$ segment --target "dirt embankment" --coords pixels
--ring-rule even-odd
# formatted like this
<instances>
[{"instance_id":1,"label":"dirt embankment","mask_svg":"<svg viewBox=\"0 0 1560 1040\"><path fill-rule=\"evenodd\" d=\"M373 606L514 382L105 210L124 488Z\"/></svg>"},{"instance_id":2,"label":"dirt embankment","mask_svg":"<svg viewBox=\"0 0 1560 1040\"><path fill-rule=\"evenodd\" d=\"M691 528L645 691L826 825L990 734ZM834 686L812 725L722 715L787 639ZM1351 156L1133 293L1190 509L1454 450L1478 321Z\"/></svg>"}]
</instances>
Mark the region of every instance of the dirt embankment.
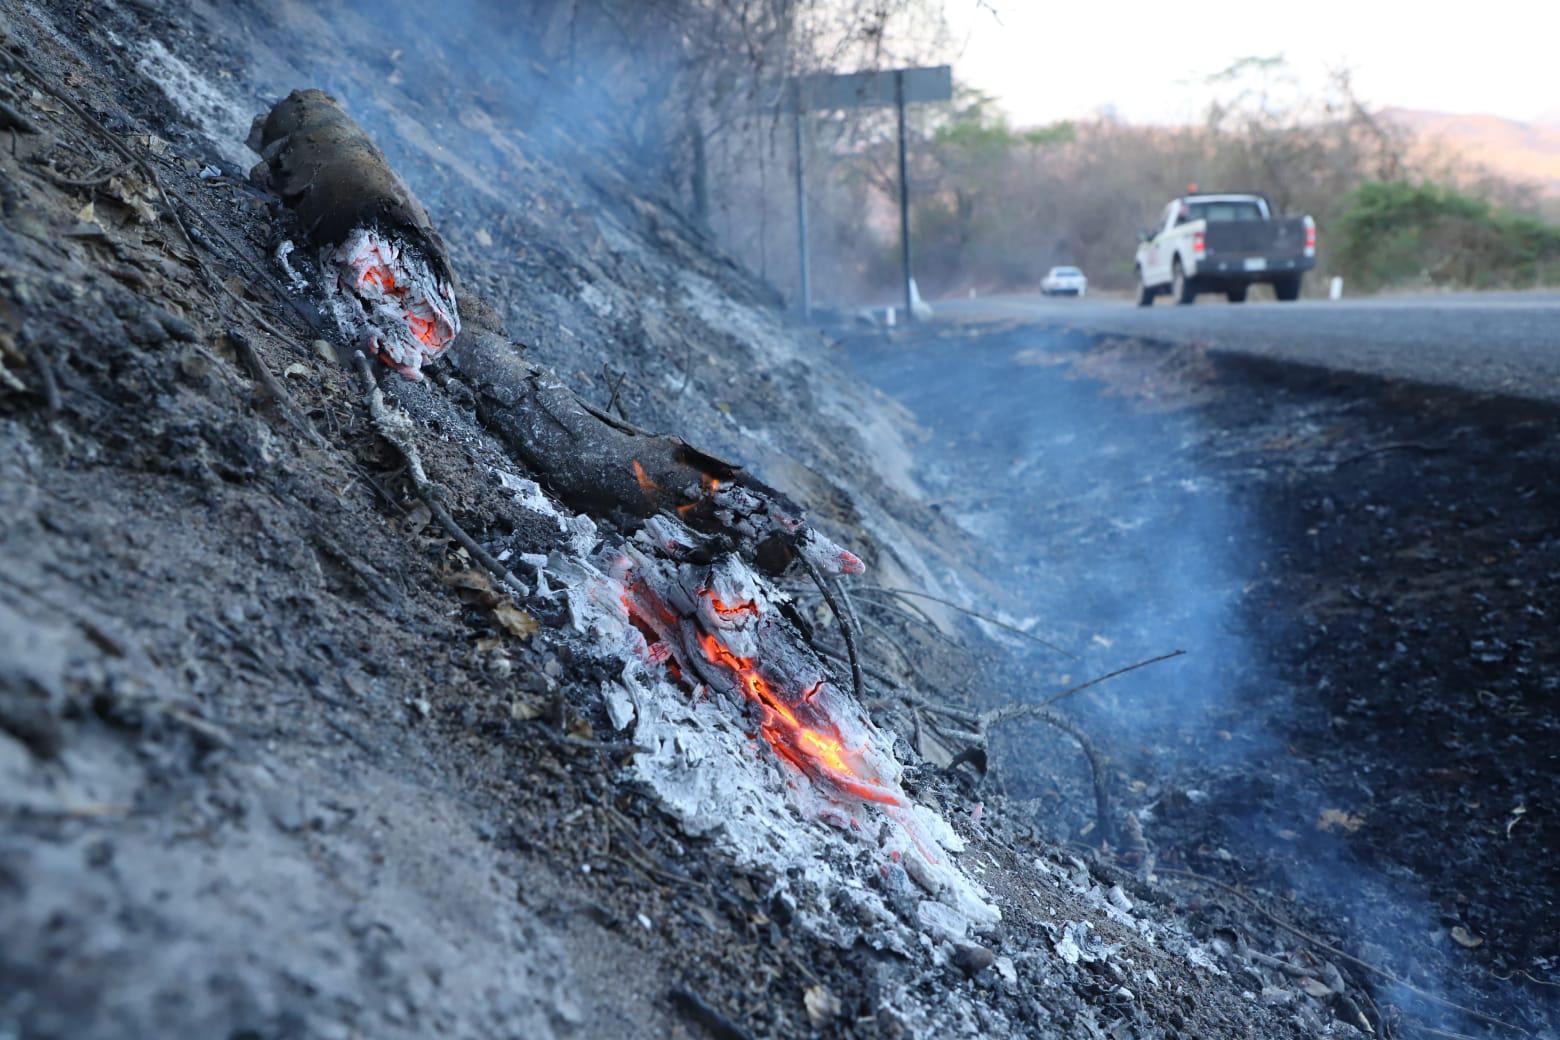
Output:
<instances>
[{"instance_id":1,"label":"dirt embankment","mask_svg":"<svg viewBox=\"0 0 1560 1040\"><path fill-rule=\"evenodd\" d=\"M825 343L781 324L771 298L612 160L551 156L505 121L488 88L458 98L421 73L454 61L431 41L399 68L404 11L135 5L8 7L4 28L7 148L0 158L0 361L0 778L0 1027L22 1036L711 1035L1119 1034L1222 1037L1313 1034L1335 1016L1330 1004L1255 1006L1142 882L1102 861L1084 862L1014 826L968 769L950 775L920 764L904 743L907 790L954 821L971 848L962 859L1002 907L1004 922L957 949L928 929L898 950L868 941L837 945L814 922L840 916L847 897L737 861L716 834L690 835L623 767L638 749L614 733L599 694L621 664L584 655L563 636L565 606L540 594L511 610L413 495L401 462L373 432L360 393L276 259L287 216L242 177L247 119L295 86L322 83L344 97L423 197L463 270L545 362L603 406L741 460L809 506L889 583L918 583L959 567L964 536L916 501L889 412L841 376ZM548 553L561 532L485 478L492 448L458 379L405 390L451 511L495 553ZM902 928L919 912L891 870L862 856L859 870ZM918 666L937 682L958 664L923 652ZM910 740L910 723L886 708L880 723Z\"/></svg>"}]
</instances>

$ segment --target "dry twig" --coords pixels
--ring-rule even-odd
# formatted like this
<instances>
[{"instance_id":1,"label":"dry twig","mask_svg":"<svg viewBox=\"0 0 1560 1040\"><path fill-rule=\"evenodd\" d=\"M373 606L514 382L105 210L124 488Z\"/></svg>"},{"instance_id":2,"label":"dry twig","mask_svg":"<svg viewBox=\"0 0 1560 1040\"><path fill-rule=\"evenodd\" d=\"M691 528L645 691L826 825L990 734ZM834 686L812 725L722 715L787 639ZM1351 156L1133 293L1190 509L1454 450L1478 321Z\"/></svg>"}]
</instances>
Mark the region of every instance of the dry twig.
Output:
<instances>
[{"instance_id":1,"label":"dry twig","mask_svg":"<svg viewBox=\"0 0 1560 1040\"><path fill-rule=\"evenodd\" d=\"M851 629L849 617L840 607L825 578L815 565L803 554L798 554L797 558L809 574L835 617L843 638L851 669L854 694L858 702L864 701L862 669L854 635Z\"/></svg>"},{"instance_id":2,"label":"dry twig","mask_svg":"<svg viewBox=\"0 0 1560 1040\"><path fill-rule=\"evenodd\" d=\"M1150 665L1185 655L1185 650L1178 649L1171 652L1137 662L1091 679L1085 682L1066 689L1038 703L1038 707L1045 707L1084 690L1119 676ZM998 709L994 714L999 715L1005 711L1015 711L1022 713L1026 706L1022 705L1012 708Z\"/></svg>"},{"instance_id":3,"label":"dry twig","mask_svg":"<svg viewBox=\"0 0 1560 1040\"><path fill-rule=\"evenodd\" d=\"M941 604L982 621L996 626L1075 660L1077 655L1028 632L1014 625L944 598L918 591L868 584L858 585L858 590L879 592L899 597L917 597Z\"/></svg>"},{"instance_id":4,"label":"dry twig","mask_svg":"<svg viewBox=\"0 0 1560 1040\"><path fill-rule=\"evenodd\" d=\"M424 469L418 449L411 435L411 423L403 414L391 412L387 407L368 360L358 351L354 359L364 391L366 403L376 430L384 440L398 451L406 465L416 491L443 529L501 584L513 594L523 598L529 594L529 589L460 526L438 498L435 487Z\"/></svg>"},{"instance_id":5,"label":"dry twig","mask_svg":"<svg viewBox=\"0 0 1560 1040\"><path fill-rule=\"evenodd\" d=\"M131 169L136 164L132 161L127 161L117 166L106 170L102 167L82 178L68 178L49 174L45 174L51 182L57 186L68 188L96 188L106 183L113 178L121 175Z\"/></svg>"},{"instance_id":6,"label":"dry twig","mask_svg":"<svg viewBox=\"0 0 1560 1040\"><path fill-rule=\"evenodd\" d=\"M325 448L326 443L321 435L302 415L290 393L279 381L261 356L249 337L236 328L229 328L226 335L243 356L246 364L276 402L290 424L303 433L316 447Z\"/></svg>"}]
</instances>

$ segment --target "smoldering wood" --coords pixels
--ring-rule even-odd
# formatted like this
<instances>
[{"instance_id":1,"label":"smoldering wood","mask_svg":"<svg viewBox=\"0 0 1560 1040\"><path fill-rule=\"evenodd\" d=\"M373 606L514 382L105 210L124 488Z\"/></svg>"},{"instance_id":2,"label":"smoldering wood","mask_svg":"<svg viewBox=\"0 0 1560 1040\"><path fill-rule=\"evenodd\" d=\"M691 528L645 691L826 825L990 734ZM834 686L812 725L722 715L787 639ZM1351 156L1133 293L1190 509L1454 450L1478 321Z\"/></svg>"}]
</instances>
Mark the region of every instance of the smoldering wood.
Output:
<instances>
[{"instance_id":1,"label":"smoldering wood","mask_svg":"<svg viewBox=\"0 0 1560 1040\"><path fill-rule=\"evenodd\" d=\"M493 309L478 298L461 293L459 305L465 329L448 353L453 367L478 395L480 417L532 473L570 509L632 523L665 512L714 539L709 552L738 550L771 573L780 573L795 559L797 545L807 534L801 510L774 489L746 474L741 467L703 452L677 437L651 434L594 407L545 370L525 361L520 345L510 341ZM423 207L367 134L328 93L312 89L295 91L254 122L248 144L263 157L251 175L296 213L304 235L317 248L337 246L358 227L374 227L408 241L454 283L447 250ZM721 486L741 487L752 494L747 511L734 510L729 501L718 503L713 492Z\"/></svg>"},{"instance_id":2,"label":"smoldering wood","mask_svg":"<svg viewBox=\"0 0 1560 1040\"><path fill-rule=\"evenodd\" d=\"M339 246L356 227L377 228L398 234L422 251L440 276L453 281L447 249L423 207L366 132L324 90L295 90L252 124L247 145L262 157L251 173L252 180L276 193L297 215L306 236L317 246Z\"/></svg>"},{"instance_id":3,"label":"smoldering wood","mask_svg":"<svg viewBox=\"0 0 1560 1040\"><path fill-rule=\"evenodd\" d=\"M778 492L735 465L698 449L677 437L653 434L595 408L543 369L524 360L519 347L504 336L489 308L469 296L462 298L467 325L448 355L452 367L477 395L479 414L487 426L566 506L579 511L629 522L647 519L659 513L674 513L688 526L717 540L710 552L736 548L773 574L785 569L794 557L792 541L778 526L742 523L747 517L726 517L710 491L717 486L733 485L747 489L760 499L765 510L799 518L802 511Z\"/></svg>"}]
</instances>

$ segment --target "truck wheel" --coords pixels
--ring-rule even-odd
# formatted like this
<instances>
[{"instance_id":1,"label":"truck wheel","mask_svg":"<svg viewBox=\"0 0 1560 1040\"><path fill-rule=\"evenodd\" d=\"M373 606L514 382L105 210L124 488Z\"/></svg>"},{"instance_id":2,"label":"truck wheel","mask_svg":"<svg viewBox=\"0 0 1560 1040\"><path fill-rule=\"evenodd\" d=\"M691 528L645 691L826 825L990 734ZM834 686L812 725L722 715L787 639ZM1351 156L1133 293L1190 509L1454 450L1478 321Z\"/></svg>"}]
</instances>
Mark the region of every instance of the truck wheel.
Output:
<instances>
[{"instance_id":1,"label":"truck wheel","mask_svg":"<svg viewBox=\"0 0 1560 1040\"><path fill-rule=\"evenodd\" d=\"M1241 303L1246 302L1249 286L1244 284L1226 289L1226 296L1229 303Z\"/></svg>"},{"instance_id":2,"label":"truck wheel","mask_svg":"<svg viewBox=\"0 0 1560 1040\"><path fill-rule=\"evenodd\" d=\"M1138 270L1139 286L1139 292L1136 304L1140 307L1150 307L1156 295L1155 290L1144 282L1141 269Z\"/></svg>"},{"instance_id":3,"label":"truck wheel","mask_svg":"<svg viewBox=\"0 0 1560 1040\"><path fill-rule=\"evenodd\" d=\"M1296 274L1275 279L1273 283L1276 297L1280 301L1291 302L1299 299L1303 276Z\"/></svg>"},{"instance_id":4,"label":"truck wheel","mask_svg":"<svg viewBox=\"0 0 1560 1040\"><path fill-rule=\"evenodd\" d=\"M1190 305L1195 301L1196 293L1195 285L1191 279L1187 278L1179 258L1173 262L1171 294L1177 305Z\"/></svg>"}]
</instances>

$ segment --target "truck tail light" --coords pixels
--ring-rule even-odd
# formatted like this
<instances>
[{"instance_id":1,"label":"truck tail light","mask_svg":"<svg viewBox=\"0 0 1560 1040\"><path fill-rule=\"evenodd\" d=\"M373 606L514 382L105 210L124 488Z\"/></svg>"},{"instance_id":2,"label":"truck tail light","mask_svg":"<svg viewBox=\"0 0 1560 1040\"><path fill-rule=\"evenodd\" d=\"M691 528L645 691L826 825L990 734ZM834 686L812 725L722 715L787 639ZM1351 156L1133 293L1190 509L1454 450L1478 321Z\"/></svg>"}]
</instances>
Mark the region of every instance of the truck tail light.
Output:
<instances>
[{"instance_id":1,"label":"truck tail light","mask_svg":"<svg viewBox=\"0 0 1560 1040\"><path fill-rule=\"evenodd\" d=\"M1204 257L1206 252L1205 235L1204 231L1198 231L1193 233L1193 243L1192 241L1194 255L1198 258Z\"/></svg>"},{"instance_id":2,"label":"truck tail light","mask_svg":"<svg viewBox=\"0 0 1560 1040\"><path fill-rule=\"evenodd\" d=\"M1304 252L1307 257L1315 257L1316 253L1317 235L1314 219L1308 216L1304 218L1305 236L1305 247Z\"/></svg>"}]
</instances>

